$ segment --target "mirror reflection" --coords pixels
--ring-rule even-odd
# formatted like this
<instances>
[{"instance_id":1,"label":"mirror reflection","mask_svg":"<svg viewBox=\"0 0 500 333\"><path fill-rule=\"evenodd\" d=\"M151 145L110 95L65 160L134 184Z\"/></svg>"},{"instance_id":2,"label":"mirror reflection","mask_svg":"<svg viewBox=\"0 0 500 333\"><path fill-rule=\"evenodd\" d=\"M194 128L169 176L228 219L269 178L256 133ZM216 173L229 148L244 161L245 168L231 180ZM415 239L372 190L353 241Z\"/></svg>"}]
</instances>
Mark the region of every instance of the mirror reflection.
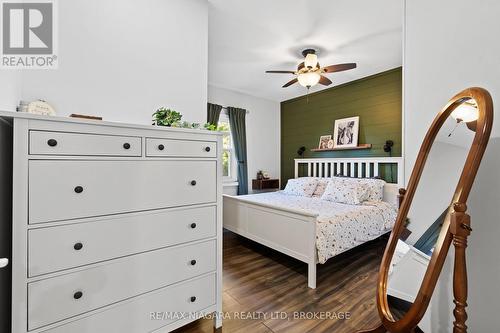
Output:
<instances>
[{"instance_id":1,"label":"mirror reflection","mask_svg":"<svg viewBox=\"0 0 500 333\"><path fill-rule=\"evenodd\" d=\"M453 195L474 137L473 125L470 121L474 120L474 108L472 104L468 104L456 110L446 121L440 130L429 154L407 217L406 226L399 238L395 253L392 259L389 273L387 295L390 308L395 320L401 319L413 303L419 290L441 231L445 222L452 201ZM421 323L424 327L426 318L424 318ZM432 192L432 196L427 195Z\"/></svg>"}]
</instances>

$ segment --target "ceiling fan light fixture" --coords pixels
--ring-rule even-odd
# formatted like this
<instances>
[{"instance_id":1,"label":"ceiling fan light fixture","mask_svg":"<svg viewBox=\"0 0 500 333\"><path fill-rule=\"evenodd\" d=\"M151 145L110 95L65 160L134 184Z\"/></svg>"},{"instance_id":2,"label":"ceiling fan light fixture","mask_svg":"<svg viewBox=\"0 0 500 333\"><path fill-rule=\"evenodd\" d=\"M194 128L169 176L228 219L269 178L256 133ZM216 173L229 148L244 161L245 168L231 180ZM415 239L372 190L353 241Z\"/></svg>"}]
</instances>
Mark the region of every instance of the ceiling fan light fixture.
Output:
<instances>
[{"instance_id":1,"label":"ceiling fan light fixture","mask_svg":"<svg viewBox=\"0 0 500 333\"><path fill-rule=\"evenodd\" d=\"M474 102L466 102L457 107L452 113L451 116L456 120L459 122L463 122L462 121L466 123L476 121L479 117L479 112L477 106L477 105L474 100Z\"/></svg>"},{"instance_id":2,"label":"ceiling fan light fixture","mask_svg":"<svg viewBox=\"0 0 500 333\"><path fill-rule=\"evenodd\" d=\"M339 72L356 68L356 63L347 63L332 65L324 67L321 67L315 49L310 48L302 50L302 54L304 60L298 64L297 69L293 71L287 70L267 70L266 73L285 74L292 74L296 76L281 87L286 88L298 82L302 86L308 89L318 84L318 83L324 86L328 86L332 84L332 80L322 74L328 74L336 72Z\"/></svg>"},{"instance_id":3,"label":"ceiling fan light fixture","mask_svg":"<svg viewBox=\"0 0 500 333\"><path fill-rule=\"evenodd\" d=\"M297 78L300 85L304 87L309 88L316 85L319 81L321 77L320 73L314 72L307 72L305 73L300 73Z\"/></svg>"},{"instance_id":4,"label":"ceiling fan light fixture","mask_svg":"<svg viewBox=\"0 0 500 333\"><path fill-rule=\"evenodd\" d=\"M310 53L306 55L304 62L305 67L309 68L310 69L316 68L318 63L318 59L317 55L313 53Z\"/></svg>"}]
</instances>

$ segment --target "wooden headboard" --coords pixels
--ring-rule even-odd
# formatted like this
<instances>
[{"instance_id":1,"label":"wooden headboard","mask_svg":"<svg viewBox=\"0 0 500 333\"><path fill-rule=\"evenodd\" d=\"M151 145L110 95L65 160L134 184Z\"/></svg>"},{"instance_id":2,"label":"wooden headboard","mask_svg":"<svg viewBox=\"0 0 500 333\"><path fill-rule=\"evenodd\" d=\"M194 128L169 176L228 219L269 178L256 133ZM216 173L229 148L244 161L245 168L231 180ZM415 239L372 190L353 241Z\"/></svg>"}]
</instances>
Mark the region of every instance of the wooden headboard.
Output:
<instances>
[{"instance_id":1,"label":"wooden headboard","mask_svg":"<svg viewBox=\"0 0 500 333\"><path fill-rule=\"evenodd\" d=\"M393 203L397 203L398 189L404 187L404 161L402 157L369 157L367 158L313 158L295 159L295 178L303 176L326 178L332 177L336 175L340 175L358 178L365 178L381 176L381 166L388 166L391 173L395 174L394 179L388 179L387 175L383 178L388 182L384 188L384 201Z\"/></svg>"}]
</instances>

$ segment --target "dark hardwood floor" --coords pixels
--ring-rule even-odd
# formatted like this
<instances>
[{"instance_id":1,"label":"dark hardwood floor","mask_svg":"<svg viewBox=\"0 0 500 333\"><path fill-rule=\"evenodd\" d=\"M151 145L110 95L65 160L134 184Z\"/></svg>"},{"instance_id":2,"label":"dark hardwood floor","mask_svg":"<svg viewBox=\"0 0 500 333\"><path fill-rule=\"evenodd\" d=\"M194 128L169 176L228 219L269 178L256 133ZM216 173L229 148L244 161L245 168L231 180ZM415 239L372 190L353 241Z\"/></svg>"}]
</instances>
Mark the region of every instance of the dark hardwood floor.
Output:
<instances>
[{"instance_id":1,"label":"dark hardwood floor","mask_svg":"<svg viewBox=\"0 0 500 333\"><path fill-rule=\"evenodd\" d=\"M380 239L365 244L329 260L326 264L318 266L318 288L314 290L307 288L307 265L289 257L229 232L224 232L223 310L230 318L223 321L223 333L260 333L279 332L294 333L317 332L354 333L359 329L372 328L379 323L376 306L375 295L378 269L386 242ZM176 333L213 333L212 320L202 319L176 331ZM316 318L297 318L301 312L311 316L315 314ZM343 315L350 315L349 319L337 319Z\"/></svg>"}]
</instances>

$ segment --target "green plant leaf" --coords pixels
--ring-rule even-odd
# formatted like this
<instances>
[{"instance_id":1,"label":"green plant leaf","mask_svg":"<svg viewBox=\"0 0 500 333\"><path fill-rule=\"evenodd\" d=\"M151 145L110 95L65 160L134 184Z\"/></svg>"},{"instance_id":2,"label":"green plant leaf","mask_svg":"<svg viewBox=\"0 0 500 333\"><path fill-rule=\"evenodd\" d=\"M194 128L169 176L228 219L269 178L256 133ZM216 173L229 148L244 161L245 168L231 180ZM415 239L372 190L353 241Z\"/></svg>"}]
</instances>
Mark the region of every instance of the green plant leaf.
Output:
<instances>
[{"instance_id":1,"label":"green plant leaf","mask_svg":"<svg viewBox=\"0 0 500 333\"><path fill-rule=\"evenodd\" d=\"M181 113L174 110L168 109L164 107L160 107L152 115L157 125L164 126L170 126L175 123L179 122L182 118L182 114Z\"/></svg>"}]
</instances>

